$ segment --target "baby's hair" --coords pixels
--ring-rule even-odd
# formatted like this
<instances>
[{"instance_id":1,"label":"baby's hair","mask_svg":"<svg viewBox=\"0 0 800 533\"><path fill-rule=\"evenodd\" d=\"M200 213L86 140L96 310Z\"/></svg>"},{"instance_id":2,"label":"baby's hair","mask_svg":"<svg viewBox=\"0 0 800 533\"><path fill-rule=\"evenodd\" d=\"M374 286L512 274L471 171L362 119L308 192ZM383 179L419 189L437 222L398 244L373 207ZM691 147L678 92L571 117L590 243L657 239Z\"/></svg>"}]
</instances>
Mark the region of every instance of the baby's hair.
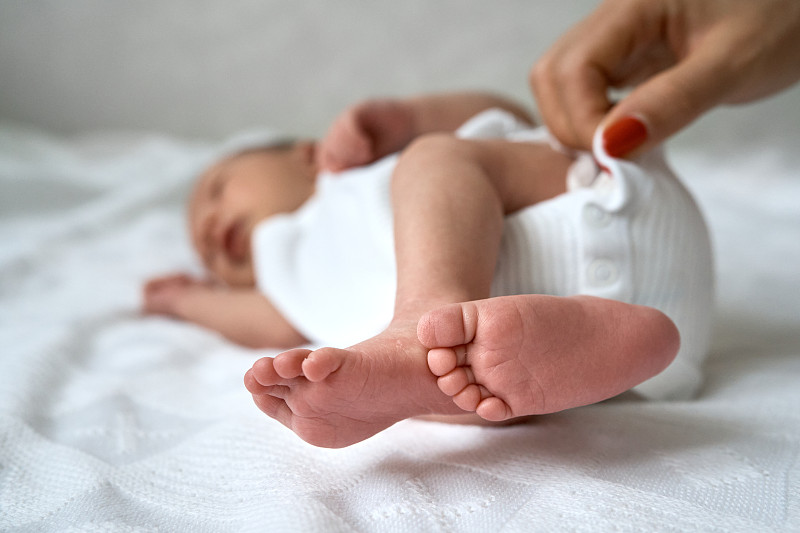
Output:
<instances>
[{"instance_id":1,"label":"baby's hair","mask_svg":"<svg viewBox=\"0 0 800 533\"><path fill-rule=\"evenodd\" d=\"M259 143L253 142L243 142L244 146L241 146L237 149L228 150L221 158L217 159L217 161L227 160L249 154L256 153L263 153L285 151L291 149L298 141L298 139L289 137L281 137L269 141L263 140ZM196 179L200 179L207 170L207 167L196 174Z\"/></svg>"},{"instance_id":2,"label":"baby's hair","mask_svg":"<svg viewBox=\"0 0 800 533\"><path fill-rule=\"evenodd\" d=\"M257 153L277 151L277 152L289 150L298 142L298 139L292 138L280 138L280 139L260 145L249 146L233 152L225 157L228 159L253 153Z\"/></svg>"}]
</instances>

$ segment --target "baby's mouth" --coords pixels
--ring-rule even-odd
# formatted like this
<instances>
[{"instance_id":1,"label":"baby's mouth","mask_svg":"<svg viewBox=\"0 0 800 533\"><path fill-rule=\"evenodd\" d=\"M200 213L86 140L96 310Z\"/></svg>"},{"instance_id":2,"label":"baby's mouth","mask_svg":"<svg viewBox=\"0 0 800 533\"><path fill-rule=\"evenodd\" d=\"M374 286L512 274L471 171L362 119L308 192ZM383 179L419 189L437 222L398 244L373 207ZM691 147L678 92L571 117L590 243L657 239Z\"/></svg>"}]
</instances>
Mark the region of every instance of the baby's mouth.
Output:
<instances>
[{"instance_id":1,"label":"baby's mouth","mask_svg":"<svg viewBox=\"0 0 800 533\"><path fill-rule=\"evenodd\" d=\"M223 235L223 247L227 256L234 262L238 263L246 260L249 243L248 243L246 227L243 220L236 220L227 227Z\"/></svg>"}]
</instances>

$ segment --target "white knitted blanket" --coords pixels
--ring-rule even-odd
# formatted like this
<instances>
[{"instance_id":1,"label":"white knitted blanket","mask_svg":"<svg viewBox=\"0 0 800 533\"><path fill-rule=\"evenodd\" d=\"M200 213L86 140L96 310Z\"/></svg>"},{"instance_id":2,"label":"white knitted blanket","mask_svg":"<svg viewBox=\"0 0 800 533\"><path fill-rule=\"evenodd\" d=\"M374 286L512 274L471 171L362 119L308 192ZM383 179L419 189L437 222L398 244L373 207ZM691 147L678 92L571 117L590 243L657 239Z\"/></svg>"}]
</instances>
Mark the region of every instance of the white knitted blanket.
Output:
<instances>
[{"instance_id":1,"label":"white knitted blanket","mask_svg":"<svg viewBox=\"0 0 800 533\"><path fill-rule=\"evenodd\" d=\"M7 531L503 531L800 531L800 183L800 155L766 150L739 152L723 159L692 152L673 154L673 161L706 211L717 250L719 303L706 383L698 400L682 403L618 401L543 417L528 425L497 429L407 421L343 451L314 448L256 410L242 384L243 373L263 352L245 350L193 325L138 314L140 285L149 277L169 270L198 269L186 241L182 204L189 181L217 147L162 138L100 135L75 139L55 138L16 126L0 126L0 530Z\"/></svg>"}]
</instances>

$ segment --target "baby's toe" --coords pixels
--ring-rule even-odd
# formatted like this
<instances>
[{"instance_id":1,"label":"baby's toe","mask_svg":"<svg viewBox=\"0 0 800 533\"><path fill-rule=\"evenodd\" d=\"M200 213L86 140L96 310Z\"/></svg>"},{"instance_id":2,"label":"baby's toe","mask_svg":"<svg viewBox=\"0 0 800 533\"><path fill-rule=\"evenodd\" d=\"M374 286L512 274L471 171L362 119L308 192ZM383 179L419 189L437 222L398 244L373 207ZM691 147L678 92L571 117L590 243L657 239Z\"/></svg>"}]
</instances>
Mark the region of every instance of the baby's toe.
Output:
<instances>
[{"instance_id":1,"label":"baby's toe","mask_svg":"<svg viewBox=\"0 0 800 533\"><path fill-rule=\"evenodd\" d=\"M349 353L345 350L330 348L321 348L310 353L302 363L302 373L309 381L316 382L322 381L332 373L339 369Z\"/></svg>"},{"instance_id":2,"label":"baby's toe","mask_svg":"<svg viewBox=\"0 0 800 533\"><path fill-rule=\"evenodd\" d=\"M453 396L453 402L461 409L472 412L476 410L481 400L481 391L479 386L473 383L463 388L462 390Z\"/></svg>"},{"instance_id":3,"label":"baby's toe","mask_svg":"<svg viewBox=\"0 0 800 533\"><path fill-rule=\"evenodd\" d=\"M429 348L444 347L452 347L469 343L474 339L477 327L477 307L474 302L465 302L467 303L450 304L428 312L419 320L417 328L417 337L424 346Z\"/></svg>"},{"instance_id":4,"label":"baby's toe","mask_svg":"<svg viewBox=\"0 0 800 533\"><path fill-rule=\"evenodd\" d=\"M427 360L429 368L434 375L439 376L443 376L454 370L458 365L458 356L454 349L450 348L435 348L428 351Z\"/></svg>"},{"instance_id":5,"label":"baby's toe","mask_svg":"<svg viewBox=\"0 0 800 533\"><path fill-rule=\"evenodd\" d=\"M291 410L284 400L267 394L263 395L253 395L254 402L259 409L266 414L279 422L288 428L292 428L292 420L293 414Z\"/></svg>"},{"instance_id":6,"label":"baby's toe","mask_svg":"<svg viewBox=\"0 0 800 533\"><path fill-rule=\"evenodd\" d=\"M469 385L475 382L471 370L464 367L459 367L444 375L437 379L437 384L440 390L445 394L449 396L454 396L463 390Z\"/></svg>"},{"instance_id":7,"label":"baby's toe","mask_svg":"<svg viewBox=\"0 0 800 533\"><path fill-rule=\"evenodd\" d=\"M480 401L475 410L478 415L485 420L497 422L507 420L513 416L510 407L501 399L494 396L490 396Z\"/></svg>"},{"instance_id":8,"label":"baby's toe","mask_svg":"<svg viewBox=\"0 0 800 533\"><path fill-rule=\"evenodd\" d=\"M295 349L283 353L276 356L273 365L276 372L281 378L290 379L303 375L302 366L303 362L312 351L305 349Z\"/></svg>"},{"instance_id":9,"label":"baby's toe","mask_svg":"<svg viewBox=\"0 0 800 533\"><path fill-rule=\"evenodd\" d=\"M268 357L263 357L254 363L250 373L257 383L263 386L270 386L278 383L282 381L281 377L274 368L274 362L272 358Z\"/></svg>"},{"instance_id":10,"label":"baby's toe","mask_svg":"<svg viewBox=\"0 0 800 533\"><path fill-rule=\"evenodd\" d=\"M248 369L244 376L244 383L245 387L250 393L255 395L266 394L269 388L260 384L254 377L252 369Z\"/></svg>"}]
</instances>

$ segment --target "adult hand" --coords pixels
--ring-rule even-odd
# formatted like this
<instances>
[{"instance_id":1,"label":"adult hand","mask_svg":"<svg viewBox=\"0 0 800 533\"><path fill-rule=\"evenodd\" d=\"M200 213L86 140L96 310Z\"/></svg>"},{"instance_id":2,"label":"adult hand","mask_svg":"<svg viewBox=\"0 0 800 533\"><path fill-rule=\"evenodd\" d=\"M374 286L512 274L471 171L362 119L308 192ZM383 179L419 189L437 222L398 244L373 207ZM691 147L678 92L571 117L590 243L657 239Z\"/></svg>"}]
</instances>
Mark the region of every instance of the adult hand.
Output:
<instances>
[{"instance_id":1,"label":"adult hand","mask_svg":"<svg viewBox=\"0 0 800 533\"><path fill-rule=\"evenodd\" d=\"M590 149L595 130L601 125L606 152L615 157L623 157L643 151L663 141L718 104L750 102L778 92L800 79L800 0L605 0L590 16L569 31L537 62L531 73L531 83L545 124L564 145L580 149ZM616 105L609 98L609 88L636 87Z\"/></svg>"}]
</instances>

